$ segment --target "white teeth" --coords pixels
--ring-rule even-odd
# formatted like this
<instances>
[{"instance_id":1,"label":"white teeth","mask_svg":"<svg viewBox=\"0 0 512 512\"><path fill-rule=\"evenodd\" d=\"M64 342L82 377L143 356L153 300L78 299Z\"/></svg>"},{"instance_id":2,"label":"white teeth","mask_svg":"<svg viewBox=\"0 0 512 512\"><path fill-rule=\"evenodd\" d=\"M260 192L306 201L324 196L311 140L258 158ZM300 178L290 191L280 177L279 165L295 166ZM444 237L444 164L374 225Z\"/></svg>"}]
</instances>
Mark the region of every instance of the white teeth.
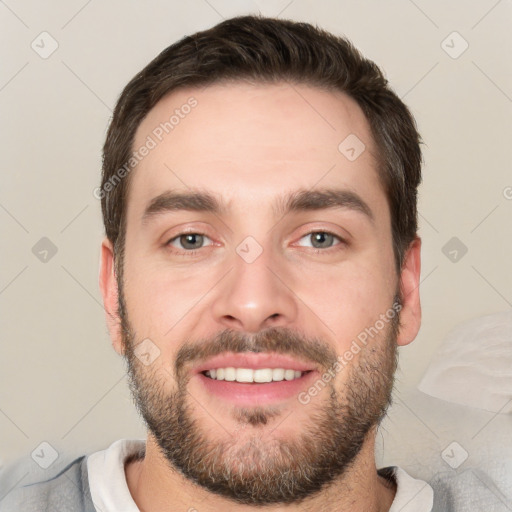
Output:
<instances>
[{"instance_id":1,"label":"white teeth","mask_svg":"<svg viewBox=\"0 0 512 512\"><path fill-rule=\"evenodd\" d=\"M212 369L206 372L206 375L215 380L220 380L233 381L245 383L265 383L275 381L280 381L285 380L290 381L301 377L304 372L298 370L278 368L250 369L244 368L225 367L227 368L222 368Z\"/></svg>"},{"instance_id":2,"label":"white teeth","mask_svg":"<svg viewBox=\"0 0 512 512\"><path fill-rule=\"evenodd\" d=\"M236 377L236 372L235 368L231 367L226 367L225 370L224 379L227 381L235 381Z\"/></svg>"},{"instance_id":3,"label":"white teeth","mask_svg":"<svg viewBox=\"0 0 512 512\"><path fill-rule=\"evenodd\" d=\"M282 381L284 378L285 370L281 368L276 368L272 370L272 379L275 381Z\"/></svg>"},{"instance_id":4,"label":"white teeth","mask_svg":"<svg viewBox=\"0 0 512 512\"><path fill-rule=\"evenodd\" d=\"M238 368L236 370L236 381L239 382L253 382L254 380L254 372L252 369Z\"/></svg>"},{"instance_id":5,"label":"white teeth","mask_svg":"<svg viewBox=\"0 0 512 512\"><path fill-rule=\"evenodd\" d=\"M295 377L295 371L290 369L286 369L284 375L285 380L287 380L289 381L294 379Z\"/></svg>"},{"instance_id":6,"label":"white teeth","mask_svg":"<svg viewBox=\"0 0 512 512\"><path fill-rule=\"evenodd\" d=\"M258 370L254 370L254 382L262 383L267 382L271 382L273 379L273 373L272 369L256 369Z\"/></svg>"}]
</instances>

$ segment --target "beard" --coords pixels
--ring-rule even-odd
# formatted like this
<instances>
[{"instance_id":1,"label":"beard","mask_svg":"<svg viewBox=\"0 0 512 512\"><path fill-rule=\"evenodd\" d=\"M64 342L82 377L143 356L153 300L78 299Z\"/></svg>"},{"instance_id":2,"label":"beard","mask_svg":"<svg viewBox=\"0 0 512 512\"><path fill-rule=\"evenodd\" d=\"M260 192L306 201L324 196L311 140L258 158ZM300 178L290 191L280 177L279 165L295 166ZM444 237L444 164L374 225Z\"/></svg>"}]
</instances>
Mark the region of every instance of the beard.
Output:
<instances>
[{"instance_id":1,"label":"beard","mask_svg":"<svg viewBox=\"0 0 512 512\"><path fill-rule=\"evenodd\" d=\"M135 354L136 335L129 323L123 301L121 320L129 385L136 406L170 467L208 491L241 504L262 506L266 505L299 503L342 477L354 462L370 432L383 418L390 403L398 355L396 347L399 325L399 310L377 336L360 350L358 360L354 359L341 370L346 373L342 389L336 390L334 378L324 385L330 393L311 399L307 420L301 425L301 433L290 438L281 439L269 435L288 417L285 410L275 406L238 407L233 409L233 417L239 426L245 426L243 439L235 434L213 437L211 430L198 416L197 411L202 408L187 389L190 364L224 352L274 352L290 355L317 363L326 370L334 366L338 356L327 342L302 335L284 328L270 328L251 336L232 330L224 330L211 339L182 344L175 359L174 372L158 369L158 364L143 366ZM277 426L264 426L275 420ZM248 434L248 426L253 427L254 433ZM174 381L173 389L169 390L170 381ZM394 301L400 303L397 294Z\"/></svg>"}]
</instances>

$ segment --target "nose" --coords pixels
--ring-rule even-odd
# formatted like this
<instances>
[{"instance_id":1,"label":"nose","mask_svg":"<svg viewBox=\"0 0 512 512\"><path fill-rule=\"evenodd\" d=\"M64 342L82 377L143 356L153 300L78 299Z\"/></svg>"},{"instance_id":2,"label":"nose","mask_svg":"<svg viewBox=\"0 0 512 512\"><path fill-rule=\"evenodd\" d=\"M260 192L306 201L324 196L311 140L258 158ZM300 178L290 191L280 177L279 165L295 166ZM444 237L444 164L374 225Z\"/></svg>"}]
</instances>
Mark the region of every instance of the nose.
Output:
<instances>
[{"instance_id":1,"label":"nose","mask_svg":"<svg viewBox=\"0 0 512 512\"><path fill-rule=\"evenodd\" d=\"M212 308L216 323L231 329L254 333L269 327L288 327L296 321L298 312L297 298L293 291L293 284L283 268L272 257L269 251L265 251L254 261L249 263L236 253L233 259L233 266L226 276L216 288Z\"/></svg>"}]
</instances>

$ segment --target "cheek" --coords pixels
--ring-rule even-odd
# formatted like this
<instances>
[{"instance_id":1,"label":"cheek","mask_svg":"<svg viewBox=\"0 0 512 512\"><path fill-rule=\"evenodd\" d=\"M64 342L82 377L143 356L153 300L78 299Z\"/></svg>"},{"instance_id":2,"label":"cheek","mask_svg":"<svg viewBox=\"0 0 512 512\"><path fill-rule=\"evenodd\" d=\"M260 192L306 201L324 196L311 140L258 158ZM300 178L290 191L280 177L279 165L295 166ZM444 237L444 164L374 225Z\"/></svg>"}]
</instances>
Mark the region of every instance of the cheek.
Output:
<instances>
[{"instance_id":1,"label":"cheek","mask_svg":"<svg viewBox=\"0 0 512 512\"><path fill-rule=\"evenodd\" d=\"M157 340L175 336L189 328L193 317L202 306L201 299L205 294L216 282L216 274L212 272L187 272L176 269L164 268L159 264L134 254L131 259L126 265L125 295L130 322L137 331L138 337L148 337Z\"/></svg>"},{"instance_id":2,"label":"cheek","mask_svg":"<svg viewBox=\"0 0 512 512\"><path fill-rule=\"evenodd\" d=\"M377 265L367 266L348 262L334 272L318 272L308 276L309 286L302 285L298 294L306 305L314 312L321 322L319 329L323 323L328 329L327 336L332 335L336 342L338 352L342 352L364 329L373 325L380 315L385 313L391 305L394 291L388 275Z\"/></svg>"}]
</instances>

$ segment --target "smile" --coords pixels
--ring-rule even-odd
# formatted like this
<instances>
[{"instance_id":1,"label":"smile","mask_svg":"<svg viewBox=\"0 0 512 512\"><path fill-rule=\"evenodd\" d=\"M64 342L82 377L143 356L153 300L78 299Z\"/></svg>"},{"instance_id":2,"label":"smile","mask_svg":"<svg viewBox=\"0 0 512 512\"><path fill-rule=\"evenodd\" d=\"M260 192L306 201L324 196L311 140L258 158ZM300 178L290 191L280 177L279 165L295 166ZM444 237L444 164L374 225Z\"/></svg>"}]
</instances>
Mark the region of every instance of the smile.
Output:
<instances>
[{"instance_id":1,"label":"smile","mask_svg":"<svg viewBox=\"0 0 512 512\"><path fill-rule=\"evenodd\" d=\"M302 377L302 375L308 372L293 369L275 368L261 368L257 369L226 367L224 368L218 368L205 371L204 375L212 379L222 381L233 381L241 383L260 383L279 382L284 380L291 381Z\"/></svg>"}]
</instances>

